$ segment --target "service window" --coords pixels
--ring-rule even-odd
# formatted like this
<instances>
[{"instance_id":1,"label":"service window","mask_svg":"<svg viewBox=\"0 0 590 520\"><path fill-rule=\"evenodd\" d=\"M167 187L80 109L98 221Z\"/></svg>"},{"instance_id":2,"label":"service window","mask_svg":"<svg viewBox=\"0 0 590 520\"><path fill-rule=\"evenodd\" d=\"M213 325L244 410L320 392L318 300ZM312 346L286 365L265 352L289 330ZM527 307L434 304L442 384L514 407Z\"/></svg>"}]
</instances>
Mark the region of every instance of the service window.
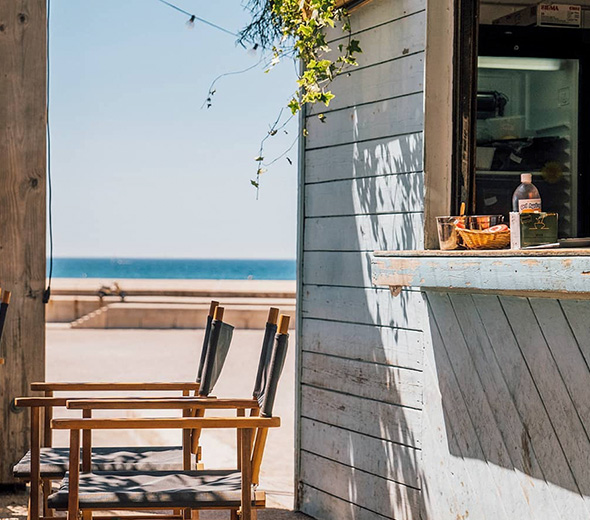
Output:
<instances>
[{"instance_id":1,"label":"service window","mask_svg":"<svg viewBox=\"0 0 590 520\"><path fill-rule=\"evenodd\" d=\"M467 77L470 63L463 63L459 87L472 90L471 120L475 128L471 135L475 145L456 144L456 149L470 149L473 155L465 192L471 204L470 210L482 214L503 214L507 217L510 210L512 193L520 183L520 173L531 173L533 182L540 192L543 210L559 213L559 234L561 238L590 236L590 94L590 28L526 26L503 24L490 24L490 7L486 7L486 21L472 31L475 36L472 42L477 47L477 59L471 80ZM498 18L507 11L505 7L498 7ZM480 22L477 17L460 23Z\"/></svg>"}]
</instances>

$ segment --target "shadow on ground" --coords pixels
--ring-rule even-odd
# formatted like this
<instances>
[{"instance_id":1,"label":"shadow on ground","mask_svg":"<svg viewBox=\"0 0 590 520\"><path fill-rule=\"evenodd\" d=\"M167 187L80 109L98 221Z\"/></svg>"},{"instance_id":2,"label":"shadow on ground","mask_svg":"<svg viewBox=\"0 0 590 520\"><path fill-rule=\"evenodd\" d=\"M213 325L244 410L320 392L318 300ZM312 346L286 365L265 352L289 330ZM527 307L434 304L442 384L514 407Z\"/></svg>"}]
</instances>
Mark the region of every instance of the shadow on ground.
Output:
<instances>
[{"instance_id":1,"label":"shadow on ground","mask_svg":"<svg viewBox=\"0 0 590 520\"><path fill-rule=\"evenodd\" d=\"M27 516L27 507L28 493L24 491L19 491L11 490L9 491L0 491L0 520L24 520ZM259 520L305 520L311 518L306 515L284 509L269 508L258 513ZM229 513L226 511L204 511L200 513L200 520L216 520L229 519Z\"/></svg>"}]
</instances>

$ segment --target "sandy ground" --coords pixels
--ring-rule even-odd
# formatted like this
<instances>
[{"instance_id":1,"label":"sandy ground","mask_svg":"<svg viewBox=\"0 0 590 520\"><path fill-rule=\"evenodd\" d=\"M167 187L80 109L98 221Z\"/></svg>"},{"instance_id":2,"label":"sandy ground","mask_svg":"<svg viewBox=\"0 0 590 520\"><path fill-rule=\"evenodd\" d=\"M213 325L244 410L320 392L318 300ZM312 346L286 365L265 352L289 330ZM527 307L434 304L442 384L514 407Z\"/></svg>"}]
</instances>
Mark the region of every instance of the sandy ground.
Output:
<instances>
[{"instance_id":1,"label":"sandy ground","mask_svg":"<svg viewBox=\"0 0 590 520\"><path fill-rule=\"evenodd\" d=\"M203 334L203 330L77 330L57 325L47 325L47 381L194 381ZM266 491L269 510L258 515L262 519L302 519L308 517L290 512L293 502L294 432L294 368L295 346L292 339L289 353L279 388L274 413L282 418L282 427L276 430L271 430L263 462L260 488ZM213 394L221 397L247 397L251 395L263 332L255 330L236 330L224 369ZM107 431L96 432L93 438L93 446L172 445L180 445L180 433L168 430ZM206 467L235 467L235 431L205 431L202 437L203 461ZM24 494L4 494L0 495L0 518L18 518L26 515ZM226 513L207 512L200 515L204 520L228 517ZM67 446L67 438L60 432L54 436L54 446ZM55 416L79 415L59 410ZM145 416L157 416L152 410L141 414ZM114 412L123 415L127 412Z\"/></svg>"}]
</instances>

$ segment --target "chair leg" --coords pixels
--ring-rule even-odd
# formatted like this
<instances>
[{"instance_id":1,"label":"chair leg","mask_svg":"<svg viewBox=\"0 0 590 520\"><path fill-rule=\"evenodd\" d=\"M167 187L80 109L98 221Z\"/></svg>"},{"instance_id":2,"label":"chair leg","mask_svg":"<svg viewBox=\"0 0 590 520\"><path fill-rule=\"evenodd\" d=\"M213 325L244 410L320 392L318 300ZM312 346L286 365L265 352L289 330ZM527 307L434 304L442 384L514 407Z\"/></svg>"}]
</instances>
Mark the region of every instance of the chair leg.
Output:
<instances>
[{"instance_id":1,"label":"chair leg","mask_svg":"<svg viewBox=\"0 0 590 520\"><path fill-rule=\"evenodd\" d=\"M241 437L241 447L240 451L241 467L241 520L251 520L254 518L253 513L254 510L252 506L252 467L251 460L253 429L240 429Z\"/></svg>"},{"instance_id":2,"label":"chair leg","mask_svg":"<svg viewBox=\"0 0 590 520\"><path fill-rule=\"evenodd\" d=\"M43 502L43 517L50 518L54 516L54 510L48 507L48 498L52 491L51 480L44 479L42 484Z\"/></svg>"},{"instance_id":3,"label":"chair leg","mask_svg":"<svg viewBox=\"0 0 590 520\"><path fill-rule=\"evenodd\" d=\"M230 513L230 520L239 520L238 510L232 509Z\"/></svg>"},{"instance_id":4,"label":"chair leg","mask_svg":"<svg viewBox=\"0 0 590 520\"><path fill-rule=\"evenodd\" d=\"M40 512L41 485L40 476L40 409L37 407L31 407L31 429L30 436L31 444L31 470L30 493L28 516L29 520L38 520Z\"/></svg>"}]
</instances>

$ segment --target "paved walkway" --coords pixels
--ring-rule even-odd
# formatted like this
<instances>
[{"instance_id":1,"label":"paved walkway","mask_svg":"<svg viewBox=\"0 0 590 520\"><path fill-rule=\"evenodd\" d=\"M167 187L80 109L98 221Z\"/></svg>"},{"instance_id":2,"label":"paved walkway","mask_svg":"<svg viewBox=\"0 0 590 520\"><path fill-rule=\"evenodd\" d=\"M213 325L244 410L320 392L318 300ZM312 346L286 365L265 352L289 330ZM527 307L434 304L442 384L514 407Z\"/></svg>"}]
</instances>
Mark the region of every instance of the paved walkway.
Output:
<instances>
[{"instance_id":1,"label":"paved walkway","mask_svg":"<svg viewBox=\"0 0 590 520\"><path fill-rule=\"evenodd\" d=\"M47 339L47 381L192 381L195 377L203 334L202 330L78 330L48 324ZM282 420L282 428L271 431L262 465L261 488L267 491L267 504L274 509L259 513L259 519L290 520L308 518L303 515L290 512L293 503L294 429L294 372L295 344L291 339L290 349L277 396L276 413ZM251 395L263 332L255 330L236 330L226 365L214 392L219 397L247 397ZM152 431L97 431L92 439L94 445L180 445L180 433L168 430ZM203 460L206 467L235 467L235 432L207 431L202 434ZM17 494L2 494L0 498L0 518L19 518L23 516L26 496ZM67 445L66 432L55 432L54 445ZM227 514L208 512L201 515L202 520L226 518ZM78 415L73 412L59 411L55 416ZM145 416L154 416L153 412L141 413ZM127 414L138 417L139 413L131 412Z\"/></svg>"}]
</instances>

